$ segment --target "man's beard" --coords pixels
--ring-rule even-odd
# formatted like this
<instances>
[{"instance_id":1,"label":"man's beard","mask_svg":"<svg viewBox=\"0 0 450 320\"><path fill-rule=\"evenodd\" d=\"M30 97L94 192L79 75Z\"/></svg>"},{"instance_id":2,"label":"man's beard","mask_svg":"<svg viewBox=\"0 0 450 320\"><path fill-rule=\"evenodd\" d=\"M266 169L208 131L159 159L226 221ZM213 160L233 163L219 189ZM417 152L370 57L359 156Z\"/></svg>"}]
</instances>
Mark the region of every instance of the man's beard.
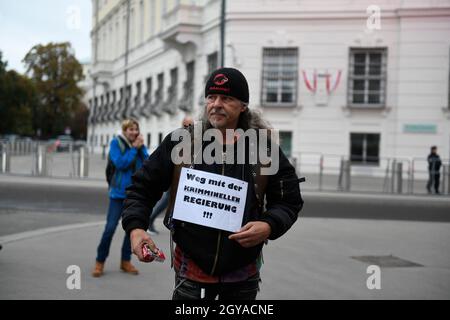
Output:
<instances>
[{"instance_id":1,"label":"man's beard","mask_svg":"<svg viewBox=\"0 0 450 320\"><path fill-rule=\"evenodd\" d=\"M226 113L222 111L218 111L217 109L212 109L212 110L210 114L210 118L209 123L210 121L211 126L217 129L220 129L224 126L220 126L217 120L212 120L211 118L215 116L213 115L222 115L225 119L227 115Z\"/></svg>"}]
</instances>

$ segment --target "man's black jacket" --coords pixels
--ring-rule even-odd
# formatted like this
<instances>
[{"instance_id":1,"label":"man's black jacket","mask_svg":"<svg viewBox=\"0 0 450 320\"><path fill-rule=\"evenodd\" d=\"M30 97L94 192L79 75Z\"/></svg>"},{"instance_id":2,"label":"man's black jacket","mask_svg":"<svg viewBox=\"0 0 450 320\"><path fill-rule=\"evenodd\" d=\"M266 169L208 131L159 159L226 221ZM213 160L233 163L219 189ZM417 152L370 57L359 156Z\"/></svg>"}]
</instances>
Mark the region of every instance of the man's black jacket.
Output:
<instances>
[{"instance_id":1,"label":"man's black jacket","mask_svg":"<svg viewBox=\"0 0 450 320\"><path fill-rule=\"evenodd\" d=\"M247 164L199 164L194 165L194 169L223 175L243 180L248 182L247 198L242 225L250 221L265 221L271 226L271 233L268 239L273 240L283 235L296 221L303 204L297 176L295 170L281 150L277 147L279 154L279 169L277 173L268 177L265 195L266 203L264 212L259 212L252 174L251 166ZM208 274L219 275L247 265L257 259L264 243L251 248L244 248L234 240L228 240L229 232L182 221L173 220L174 224L174 240L184 253L191 257L198 266ZM174 165L171 159L171 151L178 141L171 141L171 135L168 135L160 145L144 163L142 168L135 173L132 178L132 184L127 188L122 217L122 225L127 234L136 228L147 230L152 209L165 191L169 189L173 175Z\"/></svg>"},{"instance_id":2,"label":"man's black jacket","mask_svg":"<svg viewBox=\"0 0 450 320\"><path fill-rule=\"evenodd\" d=\"M431 174L439 174L440 168L442 163L440 158L439 155L438 155L434 153L430 153L427 159L428 161L428 168Z\"/></svg>"}]
</instances>

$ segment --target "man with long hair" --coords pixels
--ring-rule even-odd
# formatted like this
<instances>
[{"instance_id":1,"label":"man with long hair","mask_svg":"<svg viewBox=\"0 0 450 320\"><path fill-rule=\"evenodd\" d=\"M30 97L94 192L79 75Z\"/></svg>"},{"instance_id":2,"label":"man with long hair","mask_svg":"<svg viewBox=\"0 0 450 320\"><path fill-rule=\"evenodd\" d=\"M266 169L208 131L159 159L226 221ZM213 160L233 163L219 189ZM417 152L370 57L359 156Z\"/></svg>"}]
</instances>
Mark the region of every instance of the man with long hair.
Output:
<instances>
[{"instance_id":1,"label":"man with long hair","mask_svg":"<svg viewBox=\"0 0 450 320\"><path fill-rule=\"evenodd\" d=\"M212 217L212 213L205 213L200 206L198 210L174 210L174 202L193 198L186 194L182 197L177 189L183 165L177 164L172 152L180 144L172 139L178 131L167 137L144 165L133 177L133 183L128 189L124 207L122 225L125 231L130 234L133 251L141 261L145 261L142 251L142 246L148 246L154 252L158 252L156 245L146 231L151 209L165 191L171 188L172 192L165 224L170 230L176 246L171 253L175 274L175 287L172 299L241 299L252 300L256 298L259 287L262 247L267 240L274 240L283 235L295 222L303 205L297 176L294 168L278 146L272 149L272 159L278 159L277 169L274 174L263 176L263 163L252 164L249 160L253 154L251 148L246 148L239 163L239 145L249 145L245 140L245 133L250 130L264 130L268 128L258 114L249 110L249 92L247 80L241 72L232 68L222 68L213 72L206 83L205 92L206 105L201 121L194 124L192 132L199 128L212 130L216 137L214 141L203 139L200 144L200 149L192 154L186 153L187 157L192 156L189 169L192 172L213 174L217 179L228 178L236 178L239 184L248 186L239 203L242 199L242 220L237 220L239 228L232 232L221 226L212 227L210 222L195 223L187 221L194 217ZM211 163L205 159L196 162L196 154L210 150L211 145L215 145L214 158L219 160ZM195 202L213 206L218 204L213 200L201 199L197 197ZM224 149L234 149L235 157L230 159ZM223 199L235 199L225 192L219 195ZM181 139L185 146L191 143L188 139ZM268 144L261 144L258 148L266 149ZM218 215L230 214L223 209ZM202 192L209 193L208 184ZM236 215L227 215L231 219L236 219ZM218 203L219 210L222 203Z\"/></svg>"}]
</instances>

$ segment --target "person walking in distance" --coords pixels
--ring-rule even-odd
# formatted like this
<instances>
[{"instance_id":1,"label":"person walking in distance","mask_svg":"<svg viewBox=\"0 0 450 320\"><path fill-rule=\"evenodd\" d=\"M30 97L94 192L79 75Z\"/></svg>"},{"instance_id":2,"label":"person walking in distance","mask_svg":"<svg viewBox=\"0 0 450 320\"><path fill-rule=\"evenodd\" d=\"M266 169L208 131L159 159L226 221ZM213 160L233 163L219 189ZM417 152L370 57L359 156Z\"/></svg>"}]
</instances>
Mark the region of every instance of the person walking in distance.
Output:
<instances>
[{"instance_id":1,"label":"person walking in distance","mask_svg":"<svg viewBox=\"0 0 450 320\"><path fill-rule=\"evenodd\" d=\"M440 170L442 163L440 157L437 153L437 148L436 146L432 146L430 152L430 153L427 158L428 164L429 177L427 185L427 190L430 195L432 192L431 188L434 187L435 194L440 194L439 190L440 180Z\"/></svg>"}]
</instances>

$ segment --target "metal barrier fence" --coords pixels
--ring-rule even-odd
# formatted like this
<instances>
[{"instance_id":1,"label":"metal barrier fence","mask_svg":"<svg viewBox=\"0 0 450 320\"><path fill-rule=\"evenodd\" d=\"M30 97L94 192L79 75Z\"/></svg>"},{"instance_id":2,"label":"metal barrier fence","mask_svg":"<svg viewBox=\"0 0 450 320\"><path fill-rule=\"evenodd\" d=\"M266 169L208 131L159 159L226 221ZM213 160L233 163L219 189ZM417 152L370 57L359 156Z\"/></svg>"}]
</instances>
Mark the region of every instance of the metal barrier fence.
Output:
<instances>
[{"instance_id":1,"label":"metal barrier fence","mask_svg":"<svg viewBox=\"0 0 450 320\"><path fill-rule=\"evenodd\" d=\"M355 159L351 159L347 156L316 153L297 153L291 160L299 174L306 177L306 183L302 184L302 188L306 190L331 191L342 191L407 194L424 194L428 193L426 186L429 178L428 167L428 162L426 158L375 158L370 161L363 163ZM440 170L440 193L450 195L450 168L449 159L441 159L442 163Z\"/></svg>"},{"instance_id":2,"label":"metal barrier fence","mask_svg":"<svg viewBox=\"0 0 450 320\"><path fill-rule=\"evenodd\" d=\"M56 146L45 141L16 141L12 142L0 142L0 173L9 173L39 176L68 177L88 177L89 165L89 158L86 146L77 146L76 151L73 144L68 144L68 151L64 152L57 152Z\"/></svg>"},{"instance_id":3,"label":"metal barrier fence","mask_svg":"<svg viewBox=\"0 0 450 320\"><path fill-rule=\"evenodd\" d=\"M299 176L305 176L307 181L300 186L305 190L357 192L408 194L427 194L426 188L429 176L428 169L428 163L426 158L378 158L362 163L352 159L347 156L318 153L296 153L290 160L298 172ZM56 147L43 141L21 142L17 140L14 144L0 143L0 173L8 173L41 176L62 177L85 177L101 179L105 179L106 156L106 147L100 155L89 153L86 145L75 149L73 145L69 145L68 151L58 153ZM442 159L442 165L440 171L440 193L450 195L450 164L448 159Z\"/></svg>"}]
</instances>

